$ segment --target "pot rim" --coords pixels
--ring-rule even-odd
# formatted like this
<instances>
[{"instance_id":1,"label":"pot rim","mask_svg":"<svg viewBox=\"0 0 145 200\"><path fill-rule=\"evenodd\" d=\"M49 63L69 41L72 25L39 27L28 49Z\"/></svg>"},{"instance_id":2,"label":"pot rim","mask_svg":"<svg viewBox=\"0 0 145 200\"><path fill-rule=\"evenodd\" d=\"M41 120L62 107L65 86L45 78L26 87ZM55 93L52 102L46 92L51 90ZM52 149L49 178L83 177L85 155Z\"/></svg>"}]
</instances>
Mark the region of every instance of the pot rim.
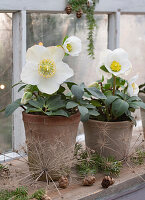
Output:
<instances>
[{"instance_id":1,"label":"pot rim","mask_svg":"<svg viewBox=\"0 0 145 200\"><path fill-rule=\"evenodd\" d=\"M102 123L107 124L105 123L114 125L117 124L128 124L128 123L132 124L134 123L130 120L131 121L126 120L128 121L124 121L112 122L102 121L90 119L87 121L91 121L93 123L97 122L101 124ZM84 121L84 123L85 123L85 122Z\"/></svg>"},{"instance_id":2,"label":"pot rim","mask_svg":"<svg viewBox=\"0 0 145 200\"><path fill-rule=\"evenodd\" d=\"M23 110L22 115L25 115L26 117L26 115L30 117L34 117L32 118L36 117L34 118L39 118L43 119L48 118L46 119L51 118L51 119L55 118L59 119L60 118L64 118L68 119L73 118L78 116L79 117L80 116L80 112L78 111L74 114L70 116L69 117L56 115L54 116L40 115L36 115L27 113L24 111Z\"/></svg>"}]
</instances>

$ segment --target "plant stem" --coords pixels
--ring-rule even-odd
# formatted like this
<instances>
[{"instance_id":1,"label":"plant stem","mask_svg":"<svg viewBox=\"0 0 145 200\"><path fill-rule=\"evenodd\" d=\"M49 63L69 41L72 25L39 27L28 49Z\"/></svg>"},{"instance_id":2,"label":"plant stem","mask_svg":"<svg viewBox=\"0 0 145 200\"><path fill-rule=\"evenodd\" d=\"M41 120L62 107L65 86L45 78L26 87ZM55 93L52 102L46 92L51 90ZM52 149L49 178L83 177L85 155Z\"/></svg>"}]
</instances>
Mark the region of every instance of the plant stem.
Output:
<instances>
[{"instance_id":1,"label":"plant stem","mask_svg":"<svg viewBox=\"0 0 145 200\"><path fill-rule=\"evenodd\" d=\"M26 112L26 108L22 105L21 106Z\"/></svg>"},{"instance_id":2,"label":"plant stem","mask_svg":"<svg viewBox=\"0 0 145 200\"><path fill-rule=\"evenodd\" d=\"M115 95L116 82L116 76L113 75L113 95Z\"/></svg>"}]
</instances>

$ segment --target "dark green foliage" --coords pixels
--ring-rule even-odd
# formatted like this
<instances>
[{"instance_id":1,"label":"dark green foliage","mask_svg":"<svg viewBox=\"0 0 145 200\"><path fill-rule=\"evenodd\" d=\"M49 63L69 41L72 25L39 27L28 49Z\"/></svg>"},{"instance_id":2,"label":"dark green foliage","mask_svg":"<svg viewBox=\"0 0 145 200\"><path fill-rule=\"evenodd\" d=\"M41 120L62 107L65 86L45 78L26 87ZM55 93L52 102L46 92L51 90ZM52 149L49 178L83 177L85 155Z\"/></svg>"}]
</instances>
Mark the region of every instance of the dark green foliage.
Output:
<instances>
[{"instance_id":1,"label":"dark green foliage","mask_svg":"<svg viewBox=\"0 0 145 200\"><path fill-rule=\"evenodd\" d=\"M44 189L40 189L36 191L29 199L33 199L34 198L38 200L42 200L42 196L43 197L45 193Z\"/></svg>"},{"instance_id":2,"label":"dark green foliage","mask_svg":"<svg viewBox=\"0 0 145 200\"><path fill-rule=\"evenodd\" d=\"M20 188L15 188L17 189L12 191L6 190L4 190L0 191L0 200L7 200L11 199L16 200L29 200L34 198L38 200L41 200L45 193L46 192L42 189L37 190L33 195L29 196L28 195L27 189L24 187L18 187Z\"/></svg>"},{"instance_id":3,"label":"dark green foliage","mask_svg":"<svg viewBox=\"0 0 145 200\"><path fill-rule=\"evenodd\" d=\"M28 196L27 189L24 187L21 187L17 188L15 189L17 190L11 191L6 190L0 191L0 200L9 200L11 198L15 200L28 200L29 199Z\"/></svg>"},{"instance_id":4,"label":"dark green foliage","mask_svg":"<svg viewBox=\"0 0 145 200\"><path fill-rule=\"evenodd\" d=\"M116 78L115 91L114 88L113 81L113 77L109 79L108 78L107 83L104 83L104 78L94 83L88 88L84 88L86 94L85 95L87 98L89 104L95 107L90 112L89 110L90 117L89 115L90 118L95 120L112 122L119 121L129 121L131 120L136 126L136 122L135 119L132 115L131 113L135 111L137 109L141 107L141 108L145 109L145 103L137 96L135 96L129 97L126 91L127 91L128 83L123 79L119 77L114 77ZM93 110L97 111L96 115L91 114ZM105 71L105 69L103 65L101 70ZM87 109L89 105L85 105Z\"/></svg>"},{"instance_id":5,"label":"dark green foliage","mask_svg":"<svg viewBox=\"0 0 145 200\"><path fill-rule=\"evenodd\" d=\"M88 47L88 55L90 55L93 59L94 57L94 48L95 50L94 43L94 30L96 26L96 22L94 16L95 6L98 1L99 0L93 0L93 4L92 6L88 6L87 4L87 0L69 0L68 3L68 4L72 6L72 11L76 12L80 10L82 10L86 15L88 30L88 38L87 38L89 42Z\"/></svg>"},{"instance_id":6,"label":"dark green foliage","mask_svg":"<svg viewBox=\"0 0 145 200\"><path fill-rule=\"evenodd\" d=\"M145 82L143 85L142 83L139 87L139 92L141 93L145 93Z\"/></svg>"},{"instance_id":7,"label":"dark green foliage","mask_svg":"<svg viewBox=\"0 0 145 200\"><path fill-rule=\"evenodd\" d=\"M77 160L76 168L79 174L83 176L96 174L97 172L101 172L107 175L119 175L120 171L120 170L122 167L122 162L120 161L118 161L111 157L107 158L105 158L99 155L95 151L87 149L83 149L81 144L77 143L75 147L75 157Z\"/></svg>"},{"instance_id":8,"label":"dark green foliage","mask_svg":"<svg viewBox=\"0 0 145 200\"><path fill-rule=\"evenodd\" d=\"M141 150L137 150L131 157L131 161L135 164L138 165L142 165L145 161L145 150L139 149Z\"/></svg>"},{"instance_id":9,"label":"dark green foliage","mask_svg":"<svg viewBox=\"0 0 145 200\"><path fill-rule=\"evenodd\" d=\"M17 99L17 100L10 104L6 107L5 112L6 117L7 117L13 113L19 106L20 108L20 105L21 99Z\"/></svg>"}]
</instances>

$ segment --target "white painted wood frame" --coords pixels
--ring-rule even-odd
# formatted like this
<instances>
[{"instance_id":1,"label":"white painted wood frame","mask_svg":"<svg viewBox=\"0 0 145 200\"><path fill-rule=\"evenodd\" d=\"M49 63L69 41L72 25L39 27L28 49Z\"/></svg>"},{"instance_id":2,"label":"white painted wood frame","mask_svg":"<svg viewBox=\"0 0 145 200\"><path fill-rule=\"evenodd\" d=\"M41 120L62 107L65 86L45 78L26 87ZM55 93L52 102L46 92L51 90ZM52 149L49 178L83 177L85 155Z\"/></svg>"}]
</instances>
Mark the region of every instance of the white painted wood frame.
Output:
<instances>
[{"instance_id":1,"label":"white painted wood frame","mask_svg":"<svg viewBox=\"0 0 145 200\"><path fill-rule=\"evenodd\" d=\"M13 19L12 17L13 23L12 22L13 25L13 84L18 83L20 80L20 74L25 63L26 45L26 11L20 11L13 13ZM13 115L13 139L12 137L13 145L13 149L19 149L24 145L25 137L23 124L22 119L22 111L23 110L19 109L15 111ZM19 98L21 98L21 93L18 93L18 86L14 87L12 93L13 101Z\"/></svg>"},{"instance_id":2,"label":"white painted wood frame","mask_svg":"<svg viewBox=\"0 0 145 200\"><path fill-rule=\"evenodd\" d=\"M9 0L0 0L0 12L13 12L13 82L15 83L20 80L20 73L25 62L26 42L26 12L37 12L60 13L65 13L64 11L68 0ZM108 48L113 49L119 47L120 37L120 14L145 14L145 0L99 0L99 2L96 6L95 13L100 14L101 13L108 14ZM13 145L14 149L18 149L23 144L25 139L24 134L24 130L22 121L21 116L21 111L20 109L14 113L13 118L14 125L13 136ZM20 94L17 93L17 86L13 91L13 100L20 98Z\"/></svg>"}]
</instances>

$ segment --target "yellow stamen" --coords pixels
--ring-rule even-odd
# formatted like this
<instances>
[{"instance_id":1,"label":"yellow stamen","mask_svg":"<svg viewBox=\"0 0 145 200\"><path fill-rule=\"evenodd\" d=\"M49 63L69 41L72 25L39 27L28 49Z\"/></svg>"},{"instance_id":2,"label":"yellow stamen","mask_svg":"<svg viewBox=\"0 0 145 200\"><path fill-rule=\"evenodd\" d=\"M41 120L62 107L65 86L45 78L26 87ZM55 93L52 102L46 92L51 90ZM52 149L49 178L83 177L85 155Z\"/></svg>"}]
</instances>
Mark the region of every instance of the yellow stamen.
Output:
<instances>
[{"instance_id":1,"label":"yellow stamen","mask_svg":"<svg viewBox=\"0 0 145 200\"><path fill-rule=\"evenodd\" d=\"M113 61L111 65L110 66L111 70L115 72L117 72L121 70L121 64L120 66L119 62Z\"/></svg>"},{"instance_id":2,"label":"yellow stamen","mask_svg":"<svg viewBox=\"0 0 145 200\"><path fill-rule=\"evenodd\" d=\"M132 87L134 91L135 89L135 83L132 83Z\"/></svg>"},{"instance_id":3,"label":"yellow stamen","mask_svg":"<svg viewBox=\"0 0 145 200\"><path fill-rule=\"evenodd\" d=\"M67 48L70 53L72 51L72 47L71 44L67 44Z\"/></svg>"},{"instance_id":4,"label":"yellow stamen","mask_svg":"<svg viewBox=\"0 0 145 200\"><path fill-rule=\"evenodd\" d=\"M38 71L41 77L42 75L44 78L48 78L53 77L56 71L56 66L54 61L50 59L44 59L39 63L38 67Z\"/></svg>"},{"instance_id":5,"label":"yellow stamen","mask_svg":"<svg viewBox=\"0 0 145 200\"><path fill-rule=\"evenodd\" d=\"M41 42L38 43L39 46L43 46L43 43Z\"/></svg>"}]
</instances>

